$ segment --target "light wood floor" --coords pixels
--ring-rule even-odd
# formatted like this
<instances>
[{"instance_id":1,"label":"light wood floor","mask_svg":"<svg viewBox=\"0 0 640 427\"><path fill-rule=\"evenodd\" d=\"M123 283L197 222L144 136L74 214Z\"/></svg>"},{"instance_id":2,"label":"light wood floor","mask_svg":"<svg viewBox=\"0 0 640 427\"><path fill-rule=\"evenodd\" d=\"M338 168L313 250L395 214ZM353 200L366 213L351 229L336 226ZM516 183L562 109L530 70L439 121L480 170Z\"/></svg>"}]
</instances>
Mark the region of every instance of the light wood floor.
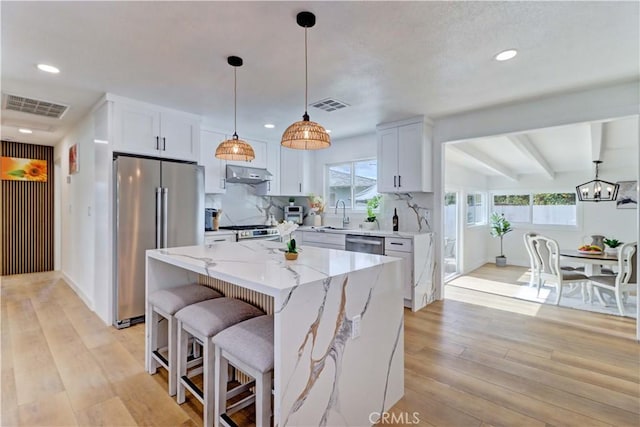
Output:
<instances>
[{"instance_id":1,"label":"light wood floor","mask_svg":"<svg viewBox=\"0 0 640 427\"><path fill-rule=\"evenodd\" d=\"M593 314L580 316L580 312L456 288L452 288L444 302L438 302L417 313L406 312L405 331L406 395L392 410L397 415L416 412L420 425L451 426L485 426L564 425L587 426L622 425L637 426L640 415L640 345L633 340L635 325L633 320ZM188 426L201 424L201 406L192 400L179 407L166 393L166 378L161 375L150 376L144 372L144 326L140 325L120 331L104 325L54 273L4 277L1 284L1 426L110 425ZM252 425L252 415L240 413L235 420L243 425Z\"/></svg>"}]
</instances>

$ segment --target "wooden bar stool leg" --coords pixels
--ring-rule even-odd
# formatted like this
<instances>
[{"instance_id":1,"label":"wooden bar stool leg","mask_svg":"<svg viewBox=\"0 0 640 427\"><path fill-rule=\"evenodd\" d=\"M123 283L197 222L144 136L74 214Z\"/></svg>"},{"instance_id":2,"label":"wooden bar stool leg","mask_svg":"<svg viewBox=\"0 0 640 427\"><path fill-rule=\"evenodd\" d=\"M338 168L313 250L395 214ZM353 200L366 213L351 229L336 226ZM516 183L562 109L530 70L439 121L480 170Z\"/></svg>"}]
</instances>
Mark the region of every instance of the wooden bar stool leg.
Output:
<instances>
[{"instance_id":1,"label":"wooden bar stool leg","mask_svg":"<svg viewBox=\"0 0 640 427\"><path fill-rule=\"evenodd\" d=\"M256 427L270 427L271 407L271 371L263 374L258 374L256 380Z\"/></svg>"},{"instance_id":2,"label":"wooden bar stool leg","mask_svg":"<svg viewBox=\"0 0 640 427\"><path fill-rule=\"evenodd\" d=\"M158 324L159 318L158 314L154 311L152 306L148 304L148 308L147 310L150 314L150 319L146 320L150 323L148 324L149 332L148 343L146 352L148 371L149 374L155 374L157 370L157 363L152 356L152 352L157 349L157 344Z\"/></svg>"},{"instance_id":3,"label":"wooden bar stool leg","mask_svg":"<svg viewBox=\"0 0 640 427\"><path fill-rule=\"evenodd\" d=\"M228 379L228 371L229 365L227 359L222 354L221 349L215 346L215 376L217 383L217 395L215 396L214 427L220 427L220 419L219 414L224 414L226 411L227 392L226 394Z\"/></svg>"},{"instance_id":4,"label":"wooden bar stool leg","mask_svg":"<svg viewBox=\"0 0 640 427\"><path fill-rule=\"evenodd\" d=\"M204 427L209 427L213 426L214 421L214 413L215 385L214 348L211 339L205 339L203 345L203 394L205 398L203 411L204 413Z\"/></svg>"},{"instance_id":5,"label":"wooden bar stool leg","mask_svg":"<svg viewBox=\"0 0 640 427\"><path fill-rule=\"evenodd\" d=\"M187 363L188 341L188 334L182 327L182 322L178 321L177 330L177 353L176 357L177 361L176 366L176 371L175 379L177 383L177 403L181 404L185 402L186 399L185 394L185 387L178 379L187 374Z\"/></svg>"},{"instance_id":6,"label":"wooden bar stool leg","mask_svg":"<svg viewBox=\"0 0 640 427\"><path fill-rule=\"evenodd\" d=\"M168 320L168 352L169 366L173 371L168 373L169 391L169 396L175 396L177 389L177 380L178 378L176 370L177 364L176 346L177 338L177 322L174 316L170 316Z\"/></svg>"}]
</instances>

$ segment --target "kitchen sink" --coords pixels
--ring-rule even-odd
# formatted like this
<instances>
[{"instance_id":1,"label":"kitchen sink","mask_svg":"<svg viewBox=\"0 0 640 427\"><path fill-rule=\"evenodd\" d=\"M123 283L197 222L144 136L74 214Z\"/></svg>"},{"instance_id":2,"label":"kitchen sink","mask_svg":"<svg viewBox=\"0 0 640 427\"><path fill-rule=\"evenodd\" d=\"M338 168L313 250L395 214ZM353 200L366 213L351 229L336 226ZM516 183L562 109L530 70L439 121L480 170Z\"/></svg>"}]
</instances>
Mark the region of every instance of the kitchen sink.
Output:
<instances>
[{"instance_id":1,"label":"kitchen sink","mask_svg":"<svg viewBox=\"0 0 640 427\"><path fill-rule=\"evenodd\" d=\"M347 230L349 229L345 228L330 226L322 226L320 227L315 227L313 228L317 231L332 230Z\"/></svg>"}]
</instances>

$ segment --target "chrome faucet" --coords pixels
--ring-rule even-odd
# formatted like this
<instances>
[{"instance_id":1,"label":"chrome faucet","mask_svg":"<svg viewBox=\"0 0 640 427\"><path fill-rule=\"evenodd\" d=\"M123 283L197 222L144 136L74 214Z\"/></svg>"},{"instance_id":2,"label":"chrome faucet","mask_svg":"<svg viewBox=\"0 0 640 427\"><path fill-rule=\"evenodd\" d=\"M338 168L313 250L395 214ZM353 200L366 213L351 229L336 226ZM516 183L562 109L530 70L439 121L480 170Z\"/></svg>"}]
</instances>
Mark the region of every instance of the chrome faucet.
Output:
<instances>
[{"instance_id":1,"label":"chrome faucet","mask_svg":"<svg viewBox=\"0 0 640 427\"><path fill-rule=\"evenodd\" d=\"M338 208L340 203L342 203L343 207L343 211L342 226L344 228L348 228L346 227L349 223L350 222L349 217L346 216L346 205L344 201L342 200L338 200L336 204L335 210L335 214L337 214Z\"/></svg>"}]
</instances>

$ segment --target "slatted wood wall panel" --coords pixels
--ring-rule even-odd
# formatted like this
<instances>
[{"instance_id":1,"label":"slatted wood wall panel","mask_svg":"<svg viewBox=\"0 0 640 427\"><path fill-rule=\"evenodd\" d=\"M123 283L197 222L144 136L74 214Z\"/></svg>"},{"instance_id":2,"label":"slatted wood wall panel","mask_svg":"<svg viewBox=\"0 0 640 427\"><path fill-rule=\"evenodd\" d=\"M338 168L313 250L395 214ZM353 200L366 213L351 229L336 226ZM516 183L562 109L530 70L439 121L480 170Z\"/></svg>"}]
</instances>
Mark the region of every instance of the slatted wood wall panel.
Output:
<instances>
[{"instance_id":1,"label":"slatted wood wall panel","mask_svg":"<svg viewBox=\"0 0 640 427\"><path fill-rule=\"evenodd\" d=\"M274 304L273 297L254 291L217 279L202 275L199 275L199 283L212 288L222 293L226 297L239 299L255 306L261 309L267 314L274 314Z\"/></svg>"},{"instance_id":2,"label":"slatted wood wall panel","mask_svg":"<svg viewBox=\"0 0 640 427\"><path fill-rule=\"evenodd\" d=\"M54 165L53 160L54 152L53 147L2 141L1 156L36 159L45 159L47 162L48 182L8 181L2 181L2 192L0 199L2 241L1 250L1 275L6 275L50 271L54 269Z\"/></svg>"}]
</instances>

